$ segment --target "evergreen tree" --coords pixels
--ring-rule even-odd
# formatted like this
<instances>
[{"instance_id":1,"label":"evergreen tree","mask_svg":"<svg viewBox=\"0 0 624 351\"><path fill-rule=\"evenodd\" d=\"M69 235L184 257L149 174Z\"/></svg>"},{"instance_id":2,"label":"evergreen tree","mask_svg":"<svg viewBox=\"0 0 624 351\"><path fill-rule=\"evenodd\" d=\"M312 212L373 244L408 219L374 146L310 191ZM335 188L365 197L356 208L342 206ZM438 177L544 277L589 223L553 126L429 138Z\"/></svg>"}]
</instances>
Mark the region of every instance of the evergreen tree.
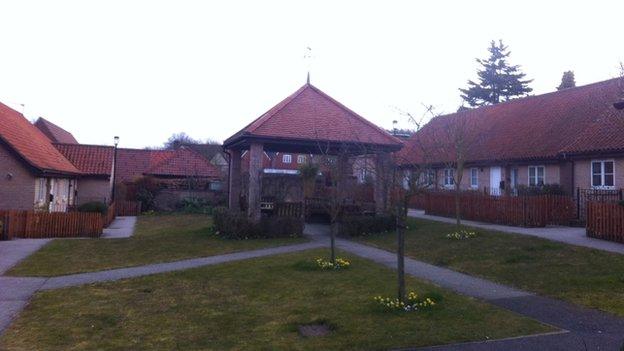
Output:
<instances>
[{"instance_id":1,"label":"evergreen tree","mask_svg":"<svg viewBox=\"0 0 624 351\"><path fill-rule=\"evenodd\" d=\"M557 90L561 90L573 87L576 87L575 76L573 71L565 71L563 74L560 85L557 88Z\"/></svg>"},{"instance_id":2,"label":"evergreen tree","mask_svg":"<svg viewBox=\"0 0 624 351\"><path fill-rule=\"evenodd\" d=\"M508 47L503 44L502 40L499 40L498 45L494 40L488 49L490 56L486 59L475 59L482 66L478 73L478 82L469 80L467 89L460 89L462 98L472 107L499 103L515 97L526 95L533 90L527 85L533 80L525 80L525 74L520 71L520 66L516 65L510 65L507 61L510 55Z\"/></svg>"}]
</instances>

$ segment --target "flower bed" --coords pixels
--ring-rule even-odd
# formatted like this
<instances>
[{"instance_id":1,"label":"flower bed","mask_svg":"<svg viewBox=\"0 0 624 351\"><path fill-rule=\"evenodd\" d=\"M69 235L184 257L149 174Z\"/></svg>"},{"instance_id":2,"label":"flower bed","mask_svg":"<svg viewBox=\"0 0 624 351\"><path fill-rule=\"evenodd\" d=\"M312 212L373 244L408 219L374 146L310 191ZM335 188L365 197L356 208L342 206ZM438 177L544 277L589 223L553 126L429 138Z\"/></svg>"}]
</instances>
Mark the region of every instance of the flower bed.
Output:
<instances>
[{"instance_id":1,"label":"flower bed","mask_svg":"<svg viewBox=\"0 0 624 351\"><path fill-rule=\"evenodd\" d=\"M317 266L321 269L326 270L335 270L348 268L350 266L350 262L348 260L340 258L336 258L334 263L333 264L330 260L326 260L322 258L317 258L316 261Z\"/></svg>"},{"instance_id":2,"label":"flower bed","mask_svg":"<svg viewBox=\"0 0 624 351\"><path fill-rule=\"evenodd\" d=\"M446 236L448 239L457 240L463 240L472 238L476 237L476 233L472 231L464 230L460 230L455 232L447 234Z\"/></svg>"}]
</instances>

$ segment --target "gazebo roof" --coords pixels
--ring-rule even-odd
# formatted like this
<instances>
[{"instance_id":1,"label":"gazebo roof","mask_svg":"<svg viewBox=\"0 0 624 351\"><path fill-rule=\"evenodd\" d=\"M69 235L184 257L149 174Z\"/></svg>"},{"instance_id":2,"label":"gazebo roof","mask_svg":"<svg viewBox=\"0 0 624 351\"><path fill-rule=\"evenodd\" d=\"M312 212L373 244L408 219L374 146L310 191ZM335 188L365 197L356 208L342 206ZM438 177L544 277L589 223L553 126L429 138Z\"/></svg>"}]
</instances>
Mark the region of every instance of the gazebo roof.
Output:
<instances>
[{"instance_id":1,"label":"gazebo roof","mask_svg":"<svg viewBox=\"0 0 624 351\"><path fill-rule=\"evenodd\" d=\"M347 147L352 150L361 150L360 153L373 151L398 151L402 146L402 142L381 128L370 122L307 82L305 85L225 141L223 147L233 149L246 149L252 141L263 142L265 150L298 152L321 153L325 150L335 150Z\"/></svg>"}]
</instances>

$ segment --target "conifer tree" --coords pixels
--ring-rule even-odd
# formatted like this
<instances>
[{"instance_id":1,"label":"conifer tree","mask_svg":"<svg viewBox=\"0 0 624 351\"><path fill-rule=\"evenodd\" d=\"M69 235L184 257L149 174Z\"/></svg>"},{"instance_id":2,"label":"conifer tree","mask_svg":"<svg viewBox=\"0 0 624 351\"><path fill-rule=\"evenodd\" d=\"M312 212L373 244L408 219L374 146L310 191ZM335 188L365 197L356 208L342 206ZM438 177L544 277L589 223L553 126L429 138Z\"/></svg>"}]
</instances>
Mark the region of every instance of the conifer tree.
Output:
<instances>
[{"instance_id":1,"label":"conifer tree","mask_svg":"<svg viewBox=\"0 0 624 351\"><path fill-rule=\"evenodd\" d=\"M519 65L512 65L507 62L510 55L508 47L503 44L502 39L498 42L492 41L488 49L490 56L485 59L475 59L481 66L477 73L478 75L478 82L469 80L467 89L460 89L462 98L472 107L494 104L506 101L512 98L526 95L532 91L528 84L533 81L525 79L526 74L522 73Z\"/></svg>"},{"instance_id":2,"label":"conifer tree","mask_svg":"<svg viewBox=\"0 0 624 351\"><path fill-rule=\"evenodd\" d=\"M561 90L573 87L576 87L575 76L573 71L565 71L563 74L560 85L557 88L557 90Z\"/></svg>"}]
</instances>

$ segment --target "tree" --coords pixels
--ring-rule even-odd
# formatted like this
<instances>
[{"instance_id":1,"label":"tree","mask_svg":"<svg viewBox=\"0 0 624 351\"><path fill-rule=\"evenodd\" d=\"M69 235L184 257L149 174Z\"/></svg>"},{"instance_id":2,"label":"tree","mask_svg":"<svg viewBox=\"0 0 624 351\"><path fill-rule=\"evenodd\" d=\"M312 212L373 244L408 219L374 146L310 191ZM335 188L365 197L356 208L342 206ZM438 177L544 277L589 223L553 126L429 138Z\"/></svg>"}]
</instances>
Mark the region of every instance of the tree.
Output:
<instances>
[{"instance_id":1,"label":"tree","mask_svg":"<svg viewBox=\"0 0 624 351\"><path fill-rule=\"evenodd\" d=\"M514 97L523 96L531 92L532 88L527 85L533 81L524 79L526 75L520 71L520 66L516 65L510 65L507 61L510 55L508 47L503 44L502 40L499 40L498 44L493 40L488 49L490 56L486 59L475 59L481 65L481 69L477 72L478 76L478 82L468 80L468 88L464 89L460 89L462 98L472 107L494 104L506 101Z\"/></svg>"},{"instance_id":2,"label":"tree","mask_svg":"<svg viewBox=\"0 0 624 351\"><path fill-rule=\"evenodd\" d=\"M195 139L188 135L184 131L179 133L175 133L171 135L163 145L163 148L169 150L177 149L180 146L184 144L203 144L202 140Z\"/></svg>"},{"instance_id":3,"label":"tree","mask_svg":"<svg viewBox=\"0 0 624 351\"><path fill-rule=\"evenodd\" d=\"M573 71L564 71L563 74L560 85L557 88L557 90L561 90L569 88L576 87L575 76Z\"/></svg>"}]
</instances>

